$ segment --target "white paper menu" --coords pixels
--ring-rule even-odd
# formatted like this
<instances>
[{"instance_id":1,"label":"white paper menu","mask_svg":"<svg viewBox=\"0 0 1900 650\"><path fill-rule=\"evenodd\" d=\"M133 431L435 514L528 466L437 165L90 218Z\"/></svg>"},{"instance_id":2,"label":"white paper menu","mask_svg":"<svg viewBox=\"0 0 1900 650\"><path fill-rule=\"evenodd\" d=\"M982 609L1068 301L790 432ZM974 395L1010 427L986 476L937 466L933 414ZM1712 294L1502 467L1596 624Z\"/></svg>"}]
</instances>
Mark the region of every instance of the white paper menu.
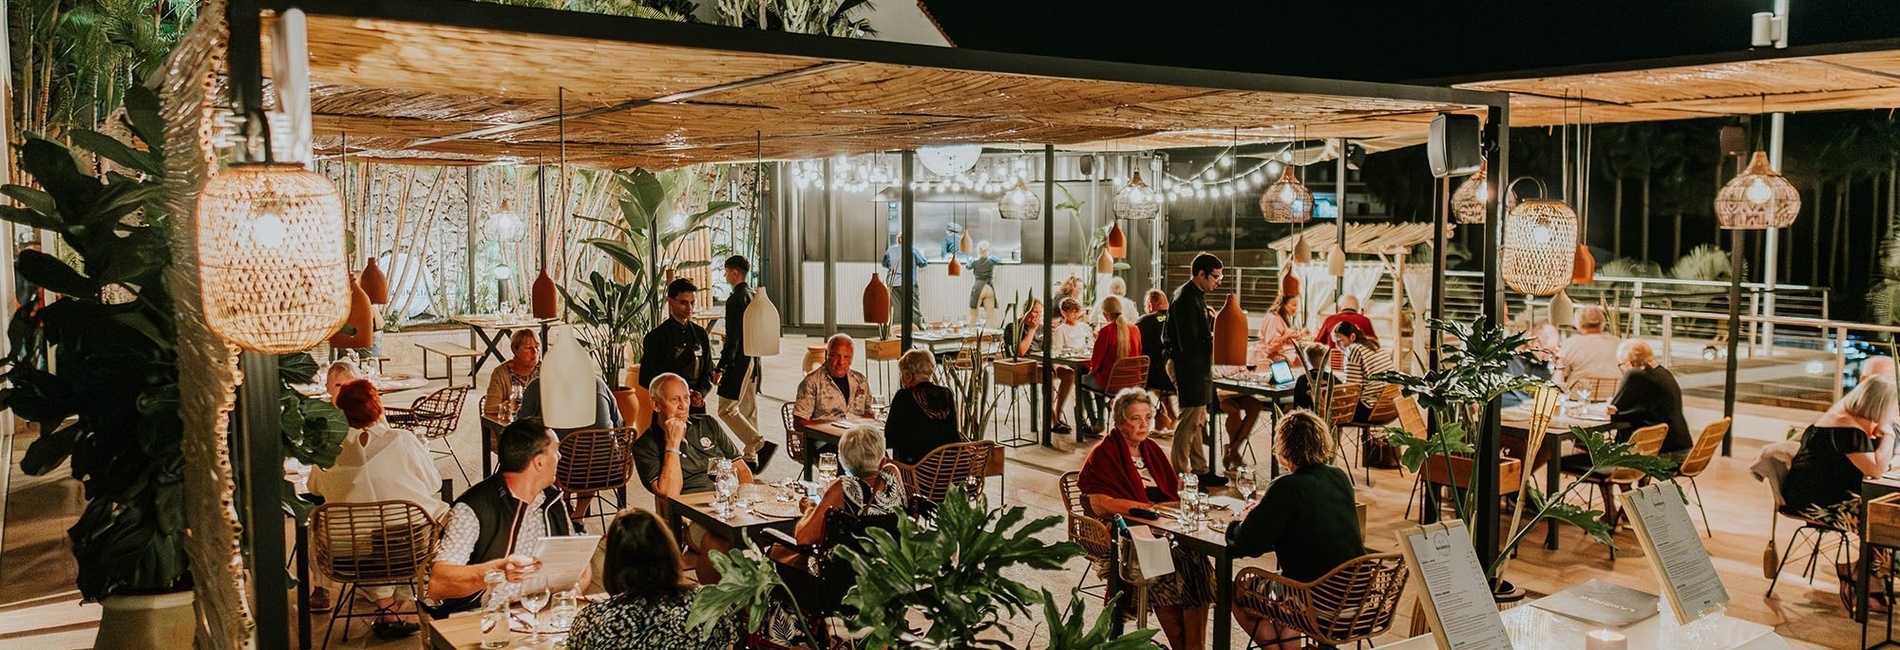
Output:
<instances>
[{"instance_id":1,"label":"white paper menu","mask_svg":"<svg viewBox=\"0 0 1900 650\"><path fill-rule=\"evenodd\" d=\"M1508 648L1512 645L1476 554L1468 530L1462 521L1453 521L1402 530L1397 533L1403 554L1410 570L1410 580L1421 596L1438 647L1451 650Z\"/></svg>"},{"instance_id":2,"label":"white paper menu","mask_svg":"<svg viewBox=\"0 0 1900 650\"><path fill-rule=\"evenodd\" d=\"M1689 516L1679 486L1672 482L1664 481L1623 493L1619 498L1635 526L1638 539L1663 589L1665 602L1669 604L1677 621L1686 623L1727 605L1729 597L1698 531Z\"/></svg>"}]
</instances>

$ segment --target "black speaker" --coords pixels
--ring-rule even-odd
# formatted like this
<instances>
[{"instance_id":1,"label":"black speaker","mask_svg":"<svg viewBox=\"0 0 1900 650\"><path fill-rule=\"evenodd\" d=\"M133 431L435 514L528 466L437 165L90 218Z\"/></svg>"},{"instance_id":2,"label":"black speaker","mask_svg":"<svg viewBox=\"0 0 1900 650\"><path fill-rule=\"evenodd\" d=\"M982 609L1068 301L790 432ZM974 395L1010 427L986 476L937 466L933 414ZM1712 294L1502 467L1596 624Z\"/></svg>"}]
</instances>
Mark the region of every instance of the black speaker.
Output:
<instances>
[{"instance_id":1,"label":"black speaker","mask_svg":"<svg viewBox=\"0 0 1900 650\"><path fill-rule=\"evenodd\" d=\"M1739 125L1723 125L1719 131L1720 154L1730 156L1745 155L1749 152L1746 129Z\"/></svg>"},{"instance_id":2,"label":"black speaker","mask_svg":"<svg viewBox=\"0 0 1900 650\"><path fill-rule=\"evenodd\" d=\"M1432 175L1439 178L1476 173L1480 167L1482 159L1480 119L1473 115L1441 113L1433 119L1427 145L1428 159Z\"/></svg>"}]
</instances>

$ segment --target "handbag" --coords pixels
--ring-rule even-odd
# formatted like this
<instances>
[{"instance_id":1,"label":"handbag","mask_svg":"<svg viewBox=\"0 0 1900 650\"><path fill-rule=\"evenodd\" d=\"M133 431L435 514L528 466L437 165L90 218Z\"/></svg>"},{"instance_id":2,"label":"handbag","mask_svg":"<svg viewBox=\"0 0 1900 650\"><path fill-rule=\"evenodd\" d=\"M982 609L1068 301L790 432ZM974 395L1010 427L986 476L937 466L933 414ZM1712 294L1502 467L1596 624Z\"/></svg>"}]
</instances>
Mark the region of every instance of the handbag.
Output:
<instances>
[{"instance_id":1,"label":"handbag","mask_svg":"<svg viewBox=\"0 0 1900 650\"><path fill-rule=\"evenodd\" d=\"M1361 445L1362 463L1367 467L1381 469L1396 469L1400 467L1400 450L1385 437L1368 435L1362 438Z\"/></svg>"}]
</instances>

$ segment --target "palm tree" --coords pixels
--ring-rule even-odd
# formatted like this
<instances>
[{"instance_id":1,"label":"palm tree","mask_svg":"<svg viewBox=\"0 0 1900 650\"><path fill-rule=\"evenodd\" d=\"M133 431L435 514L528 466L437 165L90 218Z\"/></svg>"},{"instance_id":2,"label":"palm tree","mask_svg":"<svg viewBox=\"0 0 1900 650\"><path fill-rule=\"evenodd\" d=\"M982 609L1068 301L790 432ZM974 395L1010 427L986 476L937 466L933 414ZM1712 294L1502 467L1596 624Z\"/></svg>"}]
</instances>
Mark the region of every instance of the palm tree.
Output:
<instances>
[{"instance_id":1,"label":"palm tree","mask_svg":"<svg viewBox=\"0 0 1900 650\"><path fill-rule=\"evenodd\" d=\"M10 142L21 142L20 133L31 133L62 140L71 127L112 128L106 117L121 108L126 90L158 69L178 38L195 18L199 3L188 0L11 0L8 4L10 29L9 45L17 94L12 117L15 132L6 134Z\"/></svg>"}]
</instances>

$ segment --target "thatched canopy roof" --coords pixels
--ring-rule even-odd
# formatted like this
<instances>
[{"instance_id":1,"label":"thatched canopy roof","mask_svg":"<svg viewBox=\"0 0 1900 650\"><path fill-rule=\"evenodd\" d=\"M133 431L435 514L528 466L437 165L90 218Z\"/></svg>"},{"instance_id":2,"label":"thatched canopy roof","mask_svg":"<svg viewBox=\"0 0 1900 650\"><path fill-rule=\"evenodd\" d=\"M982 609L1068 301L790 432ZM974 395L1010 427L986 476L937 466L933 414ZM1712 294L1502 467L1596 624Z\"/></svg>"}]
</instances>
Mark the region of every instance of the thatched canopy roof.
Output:
<instances>
[{"instance_id":1,"label":"thatched canopy roof","mask_svg":"<svg viewBox=\"0 0 1900 650\"><path fill-rule=\"evenodd\" d=\"M576 164L606 168L641 166L663 168L703 162L811 158L957 143L1057 145L1064 148L1118 150L1339 137L1420 139L1436 112L1481 112L1504 96L1485 92L1092 62L601 16L452 0L307 0L308 36L319 152L334 155L347 132L352 158L454 165L559 158L562 143L556 116L564 113L567 159Z\"/></svg>"},{"instance_id":2,"label":"thatched canopy roof","mask_svg":"<svg viewBox=\"0 0 1900 650\"><path fill-rule=\"evenodd\" d=\"M1413 247L1433 242L1432 223L1409 222L1405 223L1347 223L1345 251L1350 254L1376 255L1405 254ZM1304 237L1310 250L1317 255L1329 254L1338 247L1338 224L1321 224L1305 228L1296 233L1272 242L1268 247L1282 253L1291 253L1300 239Z\"/></svg>"},{"instance_id":3,"label":"thatched canopy roof","mask_svg":"<svg viewBox=\"0 0 1900 650\"><path fill-rule=\"evenodd\" d=\"M1900 50L1806 53L1795 49L1766 52L1746 59L1677 65L1630 65L1623 69L1461 83L1456 88L1510 92L1512 126L1539 126L1579 122L1579 104L1583 123L1639 122L1764 113L1872 109L1890 109L1900 105Z\"/></svg>"}]
</instances>

